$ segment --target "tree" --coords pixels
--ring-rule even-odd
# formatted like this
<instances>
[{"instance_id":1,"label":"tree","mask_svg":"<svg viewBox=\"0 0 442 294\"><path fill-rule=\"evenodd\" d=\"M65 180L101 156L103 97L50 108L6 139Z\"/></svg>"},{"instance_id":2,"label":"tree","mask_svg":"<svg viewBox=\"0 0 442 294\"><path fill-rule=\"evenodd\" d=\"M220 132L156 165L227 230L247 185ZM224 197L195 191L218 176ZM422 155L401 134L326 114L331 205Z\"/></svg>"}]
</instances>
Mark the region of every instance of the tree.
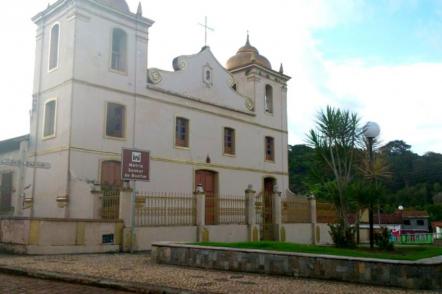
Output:
<instances>
[{"instance_id":1,"label":"tree","mask_svg":"<svg viewBox=\"0 0 442 294\"><path fill-rule=\"evenodd\" d=\"M355 150L357 146L361 143L361 130L359 126L359 118L357 114L327 106L326 110L319 113L316 124L316 129L310 130L307 140L310 146L314 147L318 158L326 167L330 169L333 175L333 186L336 193L332 196L336 205L339 216L344 226L344 232L348 225L348 215L347 217L348 208L347 189L352 179Z\"/></svg>"}]
</instances>

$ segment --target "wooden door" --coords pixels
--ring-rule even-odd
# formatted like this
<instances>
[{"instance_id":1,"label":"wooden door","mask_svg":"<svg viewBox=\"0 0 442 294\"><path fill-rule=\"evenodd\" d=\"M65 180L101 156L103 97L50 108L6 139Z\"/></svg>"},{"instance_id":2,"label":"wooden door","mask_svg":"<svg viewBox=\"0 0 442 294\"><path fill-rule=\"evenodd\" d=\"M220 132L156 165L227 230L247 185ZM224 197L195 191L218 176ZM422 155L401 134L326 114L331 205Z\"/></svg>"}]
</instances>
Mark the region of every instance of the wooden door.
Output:
<instances>
[{"instance_id":1,"label":"wooden door","mask_svg":"<svg viewBox=\"0 0 442 294\"><path fill-rule=\"evenodd\" d=\"M121 186L121 165L119 161L104 161L102 162L101 173L101 183L103 189L104 187L104 190L118 190Z\"/></svg>"},{"instance_id":2,"label":"wooden door","mask_svg":"<svg viewBox=\"0 0 442 294\"><path fill-rule=\"evenodd\" d=\"M211 171L203 170L197 170L195 176L195 186L201 184L205 192L206 197L205 200L205 221L206 225L212 225L216 224L216 217L217 213L216 200L217 195L216 186L216 173Z\"/></svg>"},{"instance_id":3,"label":"wooden door","mask_svg":"<svg viewBox=\"0 0 442 294\"><path fill-rule=\"evenodd\" d=\"M12 205L11 201L12 193L12 185L13 173L3 173L1 177L2 180L1 183L0 206L0 211L9 211Z\"/></svg>"},{"instance_id":4,"label":"wooden door","mask_svg":"<svg viewBox=\"0 0 442 294\"><path fill-rule=\"evenodd\" d=\"M275 181L273 178L264 178L263 205L263 211L262 236L261 234L263 240L273 240L273 213L272 215L273 209L273 189Z\"/></svg>"}]
</instances>

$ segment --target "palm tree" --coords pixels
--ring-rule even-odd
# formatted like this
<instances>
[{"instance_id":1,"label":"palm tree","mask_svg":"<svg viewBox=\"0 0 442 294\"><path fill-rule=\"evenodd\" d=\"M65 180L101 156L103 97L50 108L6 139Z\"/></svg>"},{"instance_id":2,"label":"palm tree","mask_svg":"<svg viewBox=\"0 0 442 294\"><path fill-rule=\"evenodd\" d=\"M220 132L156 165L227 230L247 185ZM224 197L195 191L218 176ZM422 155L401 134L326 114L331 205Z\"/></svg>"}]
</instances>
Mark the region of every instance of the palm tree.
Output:
<instances>
[{"instance_id":1,"label":"palm tree","mask_svg":"<svg viewBox=\"0 0 442 294\"><path fill-rule=\"evenodd\" d=\"M344 229L348 227L348 196L347 189L352 179L354 168L353 168L356 149L362 142L362 130L359 125L360 121L358 114L328 106L327 108L319 113L316 123L316 128L311 130L307 136L307 143L316 149L315 150L321 162L333 172L333 185L336 191L336 195L333 195L340 219L344 225Z\"/></svg>"}]
</instances>

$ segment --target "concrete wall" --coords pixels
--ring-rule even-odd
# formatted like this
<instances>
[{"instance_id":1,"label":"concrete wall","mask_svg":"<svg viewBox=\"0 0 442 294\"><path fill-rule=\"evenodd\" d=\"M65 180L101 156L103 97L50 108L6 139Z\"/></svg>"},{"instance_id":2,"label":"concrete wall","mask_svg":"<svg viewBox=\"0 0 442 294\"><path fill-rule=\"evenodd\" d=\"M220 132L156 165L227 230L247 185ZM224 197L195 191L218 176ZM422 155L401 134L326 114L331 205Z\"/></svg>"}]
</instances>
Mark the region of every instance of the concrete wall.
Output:
<instances>
[{"instance_id":1,"label":"concrete wall","mask_svg":"<svg viewBox=\"0 0 442 294\"><path fill-rule=\"evenodd\" d=\"M198 234L200 234L202 239L207 238L203 241L218 242L246 242L248 237L247 232L247 225L216 225L212 226L205 226L199 230L196 226L169 226L147 227L135 227L135 244L133 250L136 251L142 251L151 250L151 245L156 242L165 241L185 242L189 243L198 241ZM123 250L128 251L130 248L130 228L124 228L124 240Z\"/></svg>"},{"instance_id":2,"label":"concrete wall","mask_svg":"<svg viewBox=\"0 0 442 294\"><path fill-rule=\"evenodd\" d=\"M333 244L333 241L329 232L330 230L328 224L326 224L318 223L316 226L316 240L317 244L329 245ZM319 231L319 235L318 233Z\"/></svg>"},{"instance_id":3,"label":"concrete wall","mask_svg":"<svg viewBox=\"0 0 442 294\"><path fill-rule=\"evenodd\" d=\"M208 241L213 242L244 242L248 241L247 225L215 225L211 226L205 226L208 231Z\"/></svg>"},{"instance_id":4,"label":"concrete wall","mask_svg":"<svg viewBox=\"0 0 442 294\"><path fill-rule=\"evenodd\" d=\"M151 250L151 245L156 242L161 241L191 242L197 242L197 226L160 226L158 227L139 227L135 228L135 242L134 251L142 251ZM130 228L125 228L124 230L125 242L124 246L126 251L129 246L126 240L130 237Z\"/></svg>"},{"instance_id":5,"label":"concrete wall","mask_svg":"<svg viewBox=\"0 0 442 294\"><path fill-rule=\"evenodd\" d=\"M119 252L122 241L122 234L123 224L120 222L111 222L84 220L65 219L21 218L10 218L8 219L0 219L0 248L19 253L32 254L57 254L80 253L113 252ZM113 242L103 244L103 235L113 235Z\"/></svg>"},{"instance_id":6,"label":"concrete wall","mask_svg":"<svg viewBox=\"0 0 442 294\"><path fill-rule=\"evenodd\" d=\"M153 245L152 258L156 263L183 266L188 266L209 269L282 275L297 278L305 278L324 279L387 286L400 287L414 289L425 289L442 290L442 261L428 262L397 261L362 258L357 258L269 251L245 249L240 249L194 246L188 245L161 243Z\"/></svg>"},{"instance_id":7,"label":"concrete wall","mask_svg":"<svg viewBox=\"0 0 442 294\"><path fill-rule=\"evenodd\" d=\"M282 225L285 231L285 241L287 242L303 244L311 244L312 240L311 231L312 233L312 225L308 223L292 223L290 224L284 224Z\"/></svg>"}]
</instances>

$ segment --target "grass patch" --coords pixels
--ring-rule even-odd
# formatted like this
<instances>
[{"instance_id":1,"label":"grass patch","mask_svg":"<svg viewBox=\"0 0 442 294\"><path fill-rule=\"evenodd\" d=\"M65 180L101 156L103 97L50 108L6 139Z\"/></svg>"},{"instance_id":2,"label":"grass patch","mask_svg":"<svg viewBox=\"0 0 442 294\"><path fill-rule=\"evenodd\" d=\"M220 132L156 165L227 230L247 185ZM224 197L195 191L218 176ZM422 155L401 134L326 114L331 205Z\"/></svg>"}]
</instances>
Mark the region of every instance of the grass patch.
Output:
<instances>
[{"instance_id":1,"label":"grass patch","mask_svg":"<svg viewBox=\"0 0 442 294\"><path fill-rule=\"evenodd\" d=\"M348 249L325 246L307 245L283 242L265 241L258 242L242 242L232 243L210 242L193 243L193 245L223 247L246 249L253 249L270 250L288 252L308 253L317 254L323 254L341 256L360 257L386 259L401 260L411 260L411 261L442 255L442 247L424 246L396 246L394 251L382 251L378 249L372 249L365 247L360 247L352 249Z\"/></svg>"}]
</instances>

